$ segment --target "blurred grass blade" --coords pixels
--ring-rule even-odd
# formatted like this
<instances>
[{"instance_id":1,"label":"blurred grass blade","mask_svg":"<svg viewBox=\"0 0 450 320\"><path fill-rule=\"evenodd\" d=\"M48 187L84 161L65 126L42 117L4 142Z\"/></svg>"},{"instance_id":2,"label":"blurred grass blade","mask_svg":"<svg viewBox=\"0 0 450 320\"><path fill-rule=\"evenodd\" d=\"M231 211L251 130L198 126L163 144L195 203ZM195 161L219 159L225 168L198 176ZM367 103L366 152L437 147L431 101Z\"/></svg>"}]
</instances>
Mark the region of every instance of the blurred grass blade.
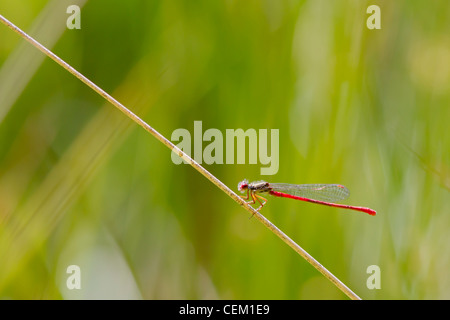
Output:
<instances>
[{"instance_id":1,"label":"blurred grass blade","mask_svg":"<svg viewBox=\"0 0 450 320\"><path fill-rule=\"evenodd\" d=\"M2 261L0 276L0 292L16 274L21 273L21 268L37 251L58 224L66 210L83 192L98 169L127 136L132 123L107 105L102 108L85 127L44 180L28 199L2 222L2 231L0 235L0 261ZM138 106L138 110L144 111L150 109L158 95L151 90L140 90L146 94L130 97L130 92L136 92L135 88L144 82L138 74L141 68L138 64L132 71L129 76L115 93L119 96L127 95L128 100L134 105Z\"/></svg>"},{"instance_id":2,"label":"blurred grass blade","mask_svg":"<svg viewBox=\"0 0 450 320\"><path fill-rule=\"evenodd\" d=\"M0 70L0 125L8 113L43 61L45 57L34 50L29 50L29 46L25 42L21 42L5 62ZM30 35L38 35L43 43L50 49L54 46L66 29L66 23L67 15L64 14L68 5L73 4L83 7L87 0L53 0L44 8L33 24L30 31Z\"/></svg>"}]
</instances>

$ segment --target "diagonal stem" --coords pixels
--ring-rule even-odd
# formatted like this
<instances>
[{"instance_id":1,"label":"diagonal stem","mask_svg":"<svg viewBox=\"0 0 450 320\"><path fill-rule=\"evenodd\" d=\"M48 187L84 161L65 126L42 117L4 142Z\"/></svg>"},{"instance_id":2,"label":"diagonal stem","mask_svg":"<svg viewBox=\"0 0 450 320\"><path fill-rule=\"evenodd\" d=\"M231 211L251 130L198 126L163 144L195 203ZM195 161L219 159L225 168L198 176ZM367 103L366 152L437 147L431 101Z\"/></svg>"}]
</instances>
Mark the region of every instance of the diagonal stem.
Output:
<instances>
[{"instance_id":1,"label":"diagonal stem","mask_svg":"<svg viewBox=\"0 0 450 320\"><path fill-rule=\"evenodd\" d=\"M313 266L350 298L356 300L361 300L358 296L335 276L323 266L307 252L302 248L271 222L252 207L245 201L218 179L189 156L131 111L115 99L102 89L41 44L1 15L0 16L0 21L22 37L53 60L96 92L121 111L132 120L143 128L187 162L199 172L255 217L282 240Z\"/></svg>"}]
</instances>

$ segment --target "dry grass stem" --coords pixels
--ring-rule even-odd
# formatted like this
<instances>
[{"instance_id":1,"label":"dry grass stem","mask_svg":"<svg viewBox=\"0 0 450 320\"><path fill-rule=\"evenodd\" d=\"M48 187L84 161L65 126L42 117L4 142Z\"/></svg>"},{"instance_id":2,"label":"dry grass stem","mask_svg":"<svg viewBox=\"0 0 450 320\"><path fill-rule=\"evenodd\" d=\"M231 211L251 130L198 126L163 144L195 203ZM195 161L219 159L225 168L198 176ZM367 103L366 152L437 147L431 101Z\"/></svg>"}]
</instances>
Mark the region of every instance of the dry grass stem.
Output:
<instances>
[{"instance_id":1,"label":"dry grass stem","mask_svg":"<svg viewBox=\"0 0 450 320\"><path fill-rule=\"evenodd\" d=\"M26 40L76 77L96 92L121 111L136 123L142 127L157 139L180 156L183 159L245 209L254 216L269 229L319 271L337 287L350 298L358 300L360 299L356 294L296 243L266 218L258 212L245 201L218 179L162 135L114 98L80 73L64 61L1 15L0 16L0 21Z\"/></svg>"}]
</instances>

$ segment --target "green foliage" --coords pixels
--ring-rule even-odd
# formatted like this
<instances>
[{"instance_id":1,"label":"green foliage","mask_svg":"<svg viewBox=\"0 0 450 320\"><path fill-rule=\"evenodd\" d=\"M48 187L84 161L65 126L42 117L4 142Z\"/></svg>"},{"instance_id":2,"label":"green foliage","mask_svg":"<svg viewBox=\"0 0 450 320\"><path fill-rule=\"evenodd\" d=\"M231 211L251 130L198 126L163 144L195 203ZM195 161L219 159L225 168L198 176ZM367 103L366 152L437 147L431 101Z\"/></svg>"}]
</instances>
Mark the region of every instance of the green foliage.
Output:
<instances>
[{"instance_id":1,"label":"green foliage","mask_svg":"<svg viewBox=\"0 0 450 320\"><path fill-rule=\"evenodd\" d=\"M193 132L194 121L202 120L204 129L280 129L280 169L276 176L259 176L260 164L216 164L204 166L232 189L243 179L291 183L341 183L352 191L348 203L377 209L377 217L285 199L271 198L262 212L363 299L449 299L450 293L449 191L450 187L450 107L450 7L446 1L378 1L382 15L382 30L366 29L367 1L111 1L95 0L81 7L81 30L66 30L64 9L44 10L45 1L1 1L0 13L26 31L41 13L44 23L61 32L53 51L137 114L169 139L174 129L185 128ZM0 92L0 170L0 298L22 299L123 298L167 299L347 299L339 290L216 187L187 165L173 165L169 150L103 100L97 94L47 58L33 69L29 61L43 55L30 45L24 45L21 56L13 54L22 41L2 24L0 28ZM82 271L82 290L66 289L66 266L78 264ZM378 265L381 271L381 290L369 290L366 286L367 266ZM39 41L49 34L32 34Z\"/></svg>"}]
</instances>

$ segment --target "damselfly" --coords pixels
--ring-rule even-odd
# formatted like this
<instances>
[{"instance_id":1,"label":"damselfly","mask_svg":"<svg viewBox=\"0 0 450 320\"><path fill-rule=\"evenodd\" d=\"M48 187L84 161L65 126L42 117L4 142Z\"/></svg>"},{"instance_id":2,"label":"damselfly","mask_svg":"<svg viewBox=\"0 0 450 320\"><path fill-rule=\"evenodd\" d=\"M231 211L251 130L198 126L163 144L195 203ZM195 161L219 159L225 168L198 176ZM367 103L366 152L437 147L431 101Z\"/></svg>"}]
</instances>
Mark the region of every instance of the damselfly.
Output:
<instances>
[{"instance_id":1,"label":"damselfly","mask_svg":"<svg viewBox=\"0 0 450 320\"><path fill-rule=\"evenodd\" d=\"M247 190L247 196L240 196L246 200L251 200L247 203L254 204L257 200L260 204L260 206L257 210L259 211L268 200L259 195L261 193L267 193L273 196L293 199L330 206L339 208L348 209L364 212L372 215L376 215L376 211L369 208L334 203L347 199L349 195L349 191L345 186L337 184L303 184L299 185L279 183L270 183L263 181L249 183L248 180L243 180L238 185L239 191L244 192Z\"/></svg>"}]
</instances>

